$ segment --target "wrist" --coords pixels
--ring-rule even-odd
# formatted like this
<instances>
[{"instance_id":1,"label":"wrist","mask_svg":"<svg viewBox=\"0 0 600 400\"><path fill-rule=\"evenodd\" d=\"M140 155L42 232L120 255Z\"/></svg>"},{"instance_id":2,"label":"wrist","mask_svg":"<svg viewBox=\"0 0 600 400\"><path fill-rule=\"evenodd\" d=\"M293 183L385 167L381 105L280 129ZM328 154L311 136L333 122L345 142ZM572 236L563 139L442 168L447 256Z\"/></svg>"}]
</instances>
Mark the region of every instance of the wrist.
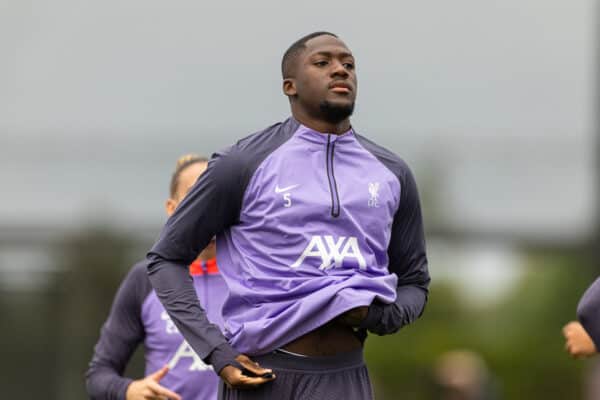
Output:
<instances>
[{"instance_id":1,"label":"wrist","mask_svg":"<svg viewBox=\"0 0 600 400\"><path fill-rule=\"evenodd\" d=\"M383 309L384 305L376 301L374 301L368 308L366 316L361 323L359 327L364 329L371 330L375 328L381 321L383 314Z\"/></svg>"},{"instance_id":2,"label":"wrist","mask_svg":"<svg viewBox=\"0 0 600 400\"><path fill-rule=\"evenodd\" d=\"M119 397L126 400L127 400L135 398L134 396L137 389L137 387L140 383L141 380L130 380L126 386L124 388L124 393L123 397Z\"/></svg>"},{"instance_id":3,"label":"wrist","mask_svg":"<svg viewBox=\"0 0 600 400\"><path fill-rule=\"evenodd\" d=\"M240 353L227 343L223 343L215 348L206 359L207 362L212 365L215 372L220 376L222 369L229 365L239 369L239 365L236 360L236 357L240 355Z\"/></svg>"}]
</instances>

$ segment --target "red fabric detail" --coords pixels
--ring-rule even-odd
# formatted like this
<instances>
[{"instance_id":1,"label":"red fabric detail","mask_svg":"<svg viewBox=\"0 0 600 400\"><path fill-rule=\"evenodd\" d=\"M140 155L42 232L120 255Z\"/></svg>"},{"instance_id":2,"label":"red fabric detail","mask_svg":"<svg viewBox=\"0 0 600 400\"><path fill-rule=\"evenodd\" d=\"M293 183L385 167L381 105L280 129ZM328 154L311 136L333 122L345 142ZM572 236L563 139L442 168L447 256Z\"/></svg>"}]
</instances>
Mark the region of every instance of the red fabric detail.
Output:
<instances>
[{"instance_id":1,"label":"red fabric detail","mask_svg":"<svg viewBox=\"0 0 600 400\"><path fill-rule=\"evenodd\" d=\"M210 275L220 273L216 262L216 258L213 258L203 262L199 260L195 260L189 267L190 275L194 276L199 275L210 274Z\"/></svg>"},{"instance_id":2,"label":"red fabric detail","mask_svg":"<svg viewBox=\"0 0 600 400\"><path fill-rule=\"evenodd\" d=\"M195 275L203 275L204 273L203 268L202 270L202 265L200 260L195 260L190 266L190 275L194 276Z\"/></svg>"}]
</instances>

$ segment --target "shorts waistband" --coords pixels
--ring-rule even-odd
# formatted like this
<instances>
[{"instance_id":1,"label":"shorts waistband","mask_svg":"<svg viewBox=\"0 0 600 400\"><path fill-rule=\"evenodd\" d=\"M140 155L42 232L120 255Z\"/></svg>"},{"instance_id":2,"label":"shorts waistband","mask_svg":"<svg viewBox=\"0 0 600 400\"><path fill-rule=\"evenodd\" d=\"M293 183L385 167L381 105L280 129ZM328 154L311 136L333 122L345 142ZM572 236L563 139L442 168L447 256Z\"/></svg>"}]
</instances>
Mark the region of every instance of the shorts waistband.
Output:
<instances>
[{"instance_id":1,"label":"shorts waistband","mask_svg":"<svg viewBox=\"0 0 600 400\"><path fill-rule=\"evenodd\" d=\"M303 370L311 372L320 371L327 371L359 367L364 364L363 352L361 348L350 352L341 353L333 356L313 356L295 355L285 352L281 352L276 350L270 353L258 356L250 357L255 361L259 362L263 368L298 370Z\"/></svg>"}]
</instances>

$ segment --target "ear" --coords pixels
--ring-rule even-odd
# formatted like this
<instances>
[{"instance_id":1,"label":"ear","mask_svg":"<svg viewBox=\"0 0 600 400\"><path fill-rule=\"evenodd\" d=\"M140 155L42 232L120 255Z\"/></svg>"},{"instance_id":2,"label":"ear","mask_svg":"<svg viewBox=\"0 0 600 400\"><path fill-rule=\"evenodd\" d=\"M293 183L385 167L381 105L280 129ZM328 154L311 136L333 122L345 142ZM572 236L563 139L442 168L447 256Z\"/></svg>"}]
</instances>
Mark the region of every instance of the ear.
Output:
<instances>
[{"instance_id":1,"label":"ear","mask_svg":"<svg viewBox=\"0 0 600 400\"><path fill-rule=\"evenodd\" d=\"M283 80L282 88L285 95L289 97L292 97L297 95L296 85L295 84L295 80L291 78L287 78Z\"/></svg>"},{"instance_id":2,"label":"ear","mask_svg":"<svg viewBox=\"0 0 600 400\"><path fill-rule=\"evenodd\" d=\"M169 217L174 213L178 204L175 199L170 198L166 201L165 206L166 212Z\"/></svg>"}]
</instances>

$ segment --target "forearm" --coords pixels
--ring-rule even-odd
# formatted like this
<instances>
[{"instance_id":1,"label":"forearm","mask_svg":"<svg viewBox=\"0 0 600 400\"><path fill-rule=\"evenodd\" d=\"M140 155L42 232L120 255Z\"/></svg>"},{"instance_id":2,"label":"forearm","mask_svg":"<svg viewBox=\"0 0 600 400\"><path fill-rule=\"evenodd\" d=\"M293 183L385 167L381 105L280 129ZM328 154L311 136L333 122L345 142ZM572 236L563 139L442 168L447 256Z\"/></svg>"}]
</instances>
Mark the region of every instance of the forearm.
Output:
<instances>
[{"instance_id":1,"label":"forearm","mask_svg":"<svg viewBox=\"0 0 600 400\"><path fill-rule=\"evenodd\" d=\"M124 369L134 350L137 346L136 342L124 340L108 328L106 323L102 330L101 337L95 348L93 357L86 372L86 389L89 396L92 400L125 400L127 388L133 380L122 376Z\"/></svg>"},{"instance_id":2,"label":"forearm","mask_svg":"<svg viewBox=\"0 0 600 400\"><path fill-rule=\"evenodd\" d=\"M125 400L127 388L132 381L132 379L123 377L116 373L113 369L95 364L93 361L86 375L86 389L88 394L92 400Z\"/></svg>"},{"instance_id":3,"label":"forearm","mask_svg":"<svg viewBox=\"0 0 600 400\"><path fill-rule=\"evenodd\" d=\"M119 287L108 317L101 330L99 339L95 347L93 356L86 374L86 388L91 399L112 400L117 400L125 399L126 390L132 380L122 376L127 364L138 345L142 343L144 338L144 330L140 315L140 304L149 292L150 288L144 263L137 263L130 271Z\"/></svg>"},{"instance_id":4,"label":"forearm","mask_svg":"<svg viewBox=\"0 0 600 400\"><path fill-rule=\"evenodd\" d=\"M379 335L385 335L397 332L402 327L415 321L423 312L427 299L428 291L419 286L399 286L397 290L396 300L390 304L385 304L376 300L370 305L367 316L361 325L361 327Z\"/></svg>"},{"instance_id":5,"label":"forearm","mask_svg":"<svg viewBox=\"0 0 600 400\"><path fill-rule=\"evenodd\" d=\"M164 259L154 253L150 253L148 257L149 261L148 272L151 283L155 290L158 297L182 335L198 355L204 360L212 364L217 374L226 364L235 365L235 357L239 354L230 346L218 327L210 322L200 304L190 276L185 265L181 265Z\"/></svg>"}]
</instances>

